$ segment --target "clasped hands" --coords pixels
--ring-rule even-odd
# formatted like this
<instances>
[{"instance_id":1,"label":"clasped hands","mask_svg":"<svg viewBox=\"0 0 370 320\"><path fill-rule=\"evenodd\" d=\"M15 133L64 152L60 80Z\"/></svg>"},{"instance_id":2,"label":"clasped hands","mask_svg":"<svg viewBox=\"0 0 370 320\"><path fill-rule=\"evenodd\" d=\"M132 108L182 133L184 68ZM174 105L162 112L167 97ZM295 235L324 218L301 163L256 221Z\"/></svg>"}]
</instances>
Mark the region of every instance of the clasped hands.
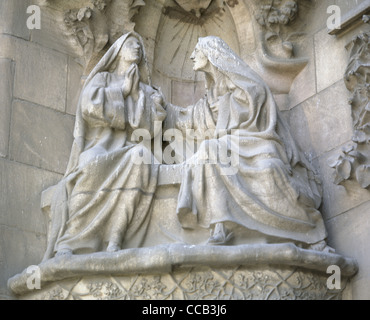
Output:
<instances>
[{"instance_id":1,"label":"clasped hands","mask_svg":"<svg viewBox=\"0 0 370 320\"><path fill-rule=\"evenodd\" d=\"M131 95L136 101L139 95L139 88L140 78L139 69L137 64L133 63L128 69L125 74L124 82L123 83L122 90L124 98L127 98L127 96ZM156 91L152 96L155 105L160 106L165 109L166 104L165 103L163 95L160 89L156 89Z\"/></svg>"},{"instance_id":2,"label":"clasped hands","mask_svg":"<svg viewBox=\"0 0 370 320\"><path fill-rule=\"evenodd\" d=\"M139 88L140 78L138 65L135 63L133 63L126 72L122 88L122 90L124 98L131 94L135 99L135 97L137 98L139 94Z\"/></svg>"}]
</instances>

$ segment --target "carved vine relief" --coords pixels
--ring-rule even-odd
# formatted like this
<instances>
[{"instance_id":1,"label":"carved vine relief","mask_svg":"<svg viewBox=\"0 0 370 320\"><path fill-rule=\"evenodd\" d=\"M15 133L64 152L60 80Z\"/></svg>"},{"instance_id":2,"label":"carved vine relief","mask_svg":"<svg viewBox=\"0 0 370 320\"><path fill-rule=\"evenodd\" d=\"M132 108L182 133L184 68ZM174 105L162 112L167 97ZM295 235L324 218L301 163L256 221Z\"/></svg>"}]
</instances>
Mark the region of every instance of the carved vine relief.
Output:
<instances>
[{"instance_id":1,"label":"carved vine relief","mask_svg":"<svg viewBox=\"0 0 370 320\"><path fill-rule=\"evenodd\" d=\"M169 300L173 299L196 300L313 300L334 300L341 299L342 290L329 291L326 285L326 278L315 273L308 273L296 268L289 270L252 270L241 267L237 267L232 270L219 270L190 268L183 272L173 272L169 275L145 276L138 275L133 279L121 277L112 277L106 280L92 279L81 279L57 286L42 294L41 299L50 300L82 300L86 299L101 300Z\"/></svg>"},{"instance_id":2,"label":"carved vine relief","mask_svg":"<svg viewBox=\"0 0 370 320\"><path fill-rule=\"evenodd\" d=\"M354 134L352 138L352 143L342 148L342 153L336 156L336 158L329 163L329 166L335 169L334 174L334 184L342 184L349 179L356 180L362 188L369 188L370 184L370 104L369 100L370 96L369 86L370 66L370 50L369 45L370 31L357 36L348 44L346 48L349 52L349 62L346 70L344 79L346 87L352 94L349 102L352 108L352 115ZM369 16L364 16L363 21L369 23Z\"/></svg>"},{"instance_id":3,"label":"carved vine relief","mask_svg":"<svg viewBox=\"0 0 370 320\"><path fill-rule=\"evenodd\" d=\"M292 58L294 55L294 46L292 41L301 37L304 36L304 33L289 31L289 25L297 18L298 12L298 5L297 1L272 1L267 2L265 1L259 8L255 17L257 21L265 30L264 39L272 52L272 54L282 58Z\"/></svg>"},{"instance_id":4,"label":"carved vine relief","mask_svg":"<svg viewBox=\"0 0 370 320\"><path fill-rule=\"evenodd\" d=\"M78 55L81 57L80 62L85 69L85 74L89 72L100 59L106 50L106 47L113 43L124 33L134 30L135 24L132 19L138 12L141 6L145 5L144 0L121 1L121 2L109 0L90 0L86 3L76 2L72 8L70 3L64 3L59 0L49 0L41 4L52 8L55 6L63 11L63 23L60 27L70 43L76 50L82 52Z\"/></svg>"},{"instance_id":5,"label":"carved vine relief","mask_svg":"<svg viewBox=\"0 0 370 320\"><path fill-rule=\"evenodd\" d=\"M303 25L298 17L303 17L305 12L300 8L299 0L246 0L242 1L234 0L205 0L199 1L169 0L158 3L164 16L184 24L188 27L187 33L191 33L190 37L206 35L210 33L194 31L208 23L213 33L229 29L230 25L225 25L225 17L230 15L230 10L237 11L239 7L246 7L251 12L253 23L256 27L254 36L260 43L262 51L257 54L266 74L265 78L273 79L269 85L275 83L277 78L283 79L277 88L271 88L274 92L288 93L292 82L307 64L308 58L299 56L299 48L306 35L299 30ZM43 4L53 8L57 8L56 13L62 12L63 17L59 17L63 22L60 27L78 56L78 60L84 68L84 74L87 75L104 54L109 46L113 44L121 35L135 29L134 17L139 11L141 7L146 5L144 0L121 1L115 0L82 0L74 2L55 0L46 0ZM187 72L181 72L186 75L185 79L189 78ZM236 32L230 31L230 35Z\"/></svg>"}]
</instances>

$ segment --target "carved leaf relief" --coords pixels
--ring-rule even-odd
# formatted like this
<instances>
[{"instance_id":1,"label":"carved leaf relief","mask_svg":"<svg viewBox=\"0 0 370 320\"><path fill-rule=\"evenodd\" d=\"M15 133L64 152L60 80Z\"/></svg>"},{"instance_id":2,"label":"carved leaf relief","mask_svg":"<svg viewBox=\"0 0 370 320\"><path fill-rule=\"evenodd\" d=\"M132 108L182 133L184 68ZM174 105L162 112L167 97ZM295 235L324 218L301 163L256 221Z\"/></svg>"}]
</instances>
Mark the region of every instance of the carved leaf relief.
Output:
<instances>
[{"instance_id":1,"label":"carved leaf relief","mask_svg":"<svg viewBox=\"0 0 370 320\"><path fill-rule=\"evenodd\" d=\"M344 148L335 161L328 165L335 169L334 176L334 184L340 184L350 179L356 179L362 188L368 188L370 185L370 137L370 89L370 58L369 41L370 33L364 33L355 37L346 47L349 52L349 62L344 79L346 87L352 94L349 102L352 109L352 115L354 134L352 138L353 144L348 148ZM369 22L365 15L364 22Z\"/></svg>"}]
</instances>

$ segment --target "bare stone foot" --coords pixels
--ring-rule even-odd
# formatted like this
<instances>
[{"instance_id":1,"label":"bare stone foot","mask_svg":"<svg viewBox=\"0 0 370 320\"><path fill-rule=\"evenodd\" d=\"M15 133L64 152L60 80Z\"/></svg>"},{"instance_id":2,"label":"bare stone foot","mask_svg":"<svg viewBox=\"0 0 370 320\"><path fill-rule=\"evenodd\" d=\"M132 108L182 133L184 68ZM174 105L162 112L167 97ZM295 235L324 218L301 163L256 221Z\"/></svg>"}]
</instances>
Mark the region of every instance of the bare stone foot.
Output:
<instances>
[{"instance_id":1,"label":"bare stone foot","mask_svg":"<svg viewBox=\"0 0 370 320\"><path fill-rule=\"evenodd\" d=\"M325 242L324 240L317 243L309 245L311 246L307 249L319 251L327 253L335 253L335 249L327 245L326 241Z\"/></svg>"},{"instance_id":2,"label":"bare stone foot","mask_svg":"<svg viewBox=\"0 0 370 320\"><path fill-rule=\"evenodd\" d=\"M73 254L71 249L62 249L58 251L57 252L55 255L55 257L64 256L72 255Z\"/></svg>"},{"instance_id":3,"label":"bare stone foot","mask_svg":"<svg viewBox=\"0 0 370 320\"><path fill-rule=\"evenodd\" d=\"M225 244L230 241L233 236L233 233L229 233L226 229L224 225L221 223L217 223L214 230L213 235L208 239L207 244L216 245L221 245Z\"/></svg>"},{"instance_id":4,"label":"bare stone foot","mask_svg":"<svg viewBox=\"0 0 370 320\"><path fill-rule=\"evenodd\" d=\"M108 252L116 252L122 249L120 247L117 243L114 242L110 242L106 250Z\"/></svg>"}]
</instances>

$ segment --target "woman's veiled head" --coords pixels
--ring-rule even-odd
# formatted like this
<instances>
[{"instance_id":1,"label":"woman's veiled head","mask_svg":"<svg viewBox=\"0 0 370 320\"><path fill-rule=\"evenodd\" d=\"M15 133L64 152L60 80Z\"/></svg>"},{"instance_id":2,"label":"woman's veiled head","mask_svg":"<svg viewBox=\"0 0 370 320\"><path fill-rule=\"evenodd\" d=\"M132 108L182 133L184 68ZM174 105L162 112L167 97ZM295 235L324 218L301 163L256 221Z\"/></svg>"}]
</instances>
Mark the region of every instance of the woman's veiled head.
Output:
<instances>
[{"instance_id":1,"label":"woman's veiled head","mask_svg":"<svg viewBox=\"0 0 370 320\"><path fill-rule=\"evenodd\" d=\"M149 69L146 57L145 47L142 39L140 35L133 31L132 31L120 37L108 50L95 67L91 72L86 80L85 85L98 73L103 72L115 72L119 66L119 62L122 61L131 60L130 66L133 63L137 63L140 73L140 80L146 84L151 85L151 81Z\"/></svg>"},{"instance_id":2,"label":"woman's veiled head","mask_svg":"<svg viewBox=\"0 0 370 320\"><path fill-rule=\"evenodd\" d=\"M238 87L245 91L253 84L262 91L264 91L266 87L264 82L257 73L252 70L228 45L227 43L217 36L208 36L199 38L196 46L191 58L197 60L197 71L205 71L206 87L210 88L214 82L214 74L223 74L228 80L228 82L232 82L234 87Z\"/></svg>"},{"instance_id":3,"label":"woman's veiled head","mask_svg":"<svg viewBox=\"0 0 370 320\"><path fill-rule=\"evenodd\" d=\"M199 71L204 71L204 67L206 67L205 59L217 69L222 72L225 71L237 72L239 67L245 67L244 63L238 56L227 44L227 43L220 38L216 36L208 36L206 37L200 37L195 48L191 58L194 62L194 70Z\"/></svg>"},{"instance_id":4,"label":"woman's veiled head","mask_svg":"<svg viewBox=\"0 0 370 320\"><path fill-rule=\"evenodd\" d=\"M134 63L139 65L143 58L143 50L141 41L134 35L129 35L131 36L126 37L124 41L120 45L115 56L114 60L111 64L109 68L109 72L124 73L125 69Z\"/></svg>"},{"instance_id":5,"label":"woman's veiled head","mask_svg":"<svg viewBox=\"0 0 370 320\"><path fill-rule=\"evenodd\" d=\"M138 38L134 36L129 36L123 43L115 62L115 72L120 73L124 73L131 64L135 64L139 65L142 59L143 51L142 46Z\"/></svg>"},{"instance_id":6,"label":"woman's veiled head","mask_svg":"<svg viewBox=\"0 0 370 320\"><path fill-rule=\"evenodd\" d=\"M208 58L201 49L197 44L190 58L193 62L193 70L196 71L206 71L207 68L209 64L209 62Z\"/></svg>"}]
</instances>

